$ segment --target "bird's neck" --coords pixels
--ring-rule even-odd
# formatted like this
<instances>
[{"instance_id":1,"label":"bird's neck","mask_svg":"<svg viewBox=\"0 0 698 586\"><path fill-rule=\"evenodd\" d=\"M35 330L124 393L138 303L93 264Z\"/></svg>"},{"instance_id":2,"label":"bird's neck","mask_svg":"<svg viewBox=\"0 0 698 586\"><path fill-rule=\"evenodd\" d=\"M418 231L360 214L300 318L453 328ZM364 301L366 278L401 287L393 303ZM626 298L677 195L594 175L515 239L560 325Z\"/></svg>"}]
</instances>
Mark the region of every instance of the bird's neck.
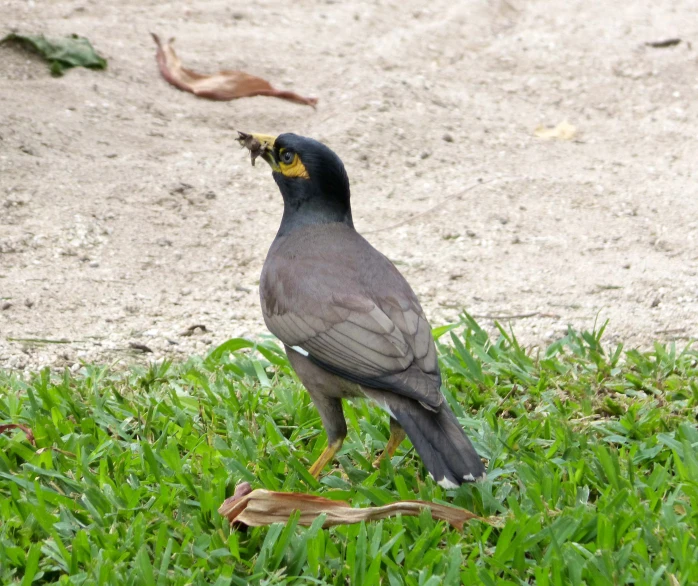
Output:
<instances>
[{"instance_id":1,"label":"bird's neck","mask_svg":"<svg viewBox=\"0 0 698 586\"><path fill-rule=\"evenodd\" d=\"M354 228L348 192L344 197L339 197L329 200L318 193L308 190L306 185L302 188L297 188L295 183L291 182L284 185L279 185L284 203L284 210L281 224L277 233L277 237L285 235L299 228L310 225L337 223L342 223Z\"/></svg>"}]
</instances>

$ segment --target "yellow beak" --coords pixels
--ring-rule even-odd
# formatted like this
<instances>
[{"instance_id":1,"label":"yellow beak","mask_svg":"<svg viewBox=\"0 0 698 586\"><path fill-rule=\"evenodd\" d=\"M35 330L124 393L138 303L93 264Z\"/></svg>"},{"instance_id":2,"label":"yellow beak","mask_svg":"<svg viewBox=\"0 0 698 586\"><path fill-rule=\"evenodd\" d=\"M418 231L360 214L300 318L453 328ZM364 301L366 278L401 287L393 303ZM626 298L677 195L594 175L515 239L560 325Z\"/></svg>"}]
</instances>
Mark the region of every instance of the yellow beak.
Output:
<instances>
[{"instance_id":1,"label":"yellow beak","mask_svg":"<svg viewBox=\"0 0 698 586\"><path fill-rule=\"evenodd\" d=\"M261 134L251 134L238 131L238 141L240 145L249 149L251 156L251 162L254 167L257 158L262 157L271 167L273 171L279 172L280 168L278 162L275 157L274 145L277 137Z\"/></svg>"}]
</instances>

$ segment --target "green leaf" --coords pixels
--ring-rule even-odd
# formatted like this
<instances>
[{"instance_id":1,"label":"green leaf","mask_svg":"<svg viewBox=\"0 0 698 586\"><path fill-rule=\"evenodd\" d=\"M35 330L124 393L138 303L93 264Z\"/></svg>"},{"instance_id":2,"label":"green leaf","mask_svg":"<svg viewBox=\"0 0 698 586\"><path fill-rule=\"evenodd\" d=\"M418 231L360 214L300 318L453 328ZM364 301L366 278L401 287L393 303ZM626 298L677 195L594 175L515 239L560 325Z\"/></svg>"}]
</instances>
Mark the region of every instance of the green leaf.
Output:
<instances>
[{"instance_id":1,"label":"green leaf","mask_svg":"<svg viewBox=\"0 0 698 586\"><path fill-rule=\"evenodd\" d=\"M220 361L225 355L236 352L242 349L252 348L256 345L252 341L242 338L233 338L224 342L212 350L208 355L206 359L206 364L214 364Z\"/></svg>"},{"instance_id":2,"label":"green leaf","mask_svg":"<svg viewBox=\"0 0 698 586\"><path fill-rule=\"evenodd\" d=\"M24 575L20 586L30 586L37 573L41 551L41 544L32 544L27 555L24 570Z\"/></svg>"},{"instance_id":3,"label":"green leaf","mask_svg":"<svg viewBox=\"0 0 698 586\"><path fill-rule=\"evenodd\" d=\"M138 551L135 559L137 571L141 578L142 582L146 586L156 586L154 575L153 567L150 560L146 546L144 544Z\"/></svg>"},{"instance_id":4,"label":"green leaf","mask_svg":"<svg viewBox=\"0 0 698 586\"><path fill-rule=\"evenodd\" d=\"M88 39L74 34L66 37L48 39L41 35L24 35L12 33L1 39L0 43L11 42L16 42L27 48L36 52L49 62L51 73L56 76L61 76L68 69L79 66L88 68L104 70L107 66L107 61L96 53Z\"/></svg>"}]
</instances>

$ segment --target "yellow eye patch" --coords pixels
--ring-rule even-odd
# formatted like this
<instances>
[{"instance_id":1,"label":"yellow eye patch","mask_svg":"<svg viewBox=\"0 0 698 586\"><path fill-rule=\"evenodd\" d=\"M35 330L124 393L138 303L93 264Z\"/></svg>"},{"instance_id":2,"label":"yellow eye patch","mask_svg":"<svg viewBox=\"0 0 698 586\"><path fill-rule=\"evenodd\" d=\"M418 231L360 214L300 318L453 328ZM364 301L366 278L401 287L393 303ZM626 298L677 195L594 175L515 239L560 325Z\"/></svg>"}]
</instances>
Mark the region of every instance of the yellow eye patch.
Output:
<instances>
[{"instance_id":1,"label":"yellow eye patch","mask_svg":"<svg viewBox=\"0 0 698 586\"><path fill-rule=\"evenodd\" d=\"M294 152L293 159L290 163L283 162L283 155L286 149L282 149L279 154L279 166L282 174L287 177L298 177L306 179L309 179L309 175L305 167L297 153Z\"/></svg>"}]
</instances>

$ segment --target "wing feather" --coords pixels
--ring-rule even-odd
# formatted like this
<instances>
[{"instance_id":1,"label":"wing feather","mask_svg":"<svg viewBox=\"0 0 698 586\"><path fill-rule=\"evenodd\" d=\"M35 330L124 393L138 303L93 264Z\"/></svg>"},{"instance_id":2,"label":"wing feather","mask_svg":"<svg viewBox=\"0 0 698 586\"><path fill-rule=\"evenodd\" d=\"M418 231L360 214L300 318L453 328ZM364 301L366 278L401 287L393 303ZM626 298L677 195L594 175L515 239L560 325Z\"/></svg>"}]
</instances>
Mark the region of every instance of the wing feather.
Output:
<instances>
[{"instance_id":1,"label":"wing feather","mask_svg":"<svg viewBox=\"0 0 698 586\"><path fill-rule=\"evenodd\" d=\"M296 241L276 240L266 260L260 283L260 292L265 320L269 329L286 345L299 347L307 352L310 359L328 370L364 386L392 391L419 401L428 408L438 409L444 398L440 391L441 379L430 327L414 293L395 266L352 230L341 243L335 234L324 235L322 242L307 243L300 236ZM357 261L343 265L334 261L338 257Z\"/></svg>"}]
</instances>

